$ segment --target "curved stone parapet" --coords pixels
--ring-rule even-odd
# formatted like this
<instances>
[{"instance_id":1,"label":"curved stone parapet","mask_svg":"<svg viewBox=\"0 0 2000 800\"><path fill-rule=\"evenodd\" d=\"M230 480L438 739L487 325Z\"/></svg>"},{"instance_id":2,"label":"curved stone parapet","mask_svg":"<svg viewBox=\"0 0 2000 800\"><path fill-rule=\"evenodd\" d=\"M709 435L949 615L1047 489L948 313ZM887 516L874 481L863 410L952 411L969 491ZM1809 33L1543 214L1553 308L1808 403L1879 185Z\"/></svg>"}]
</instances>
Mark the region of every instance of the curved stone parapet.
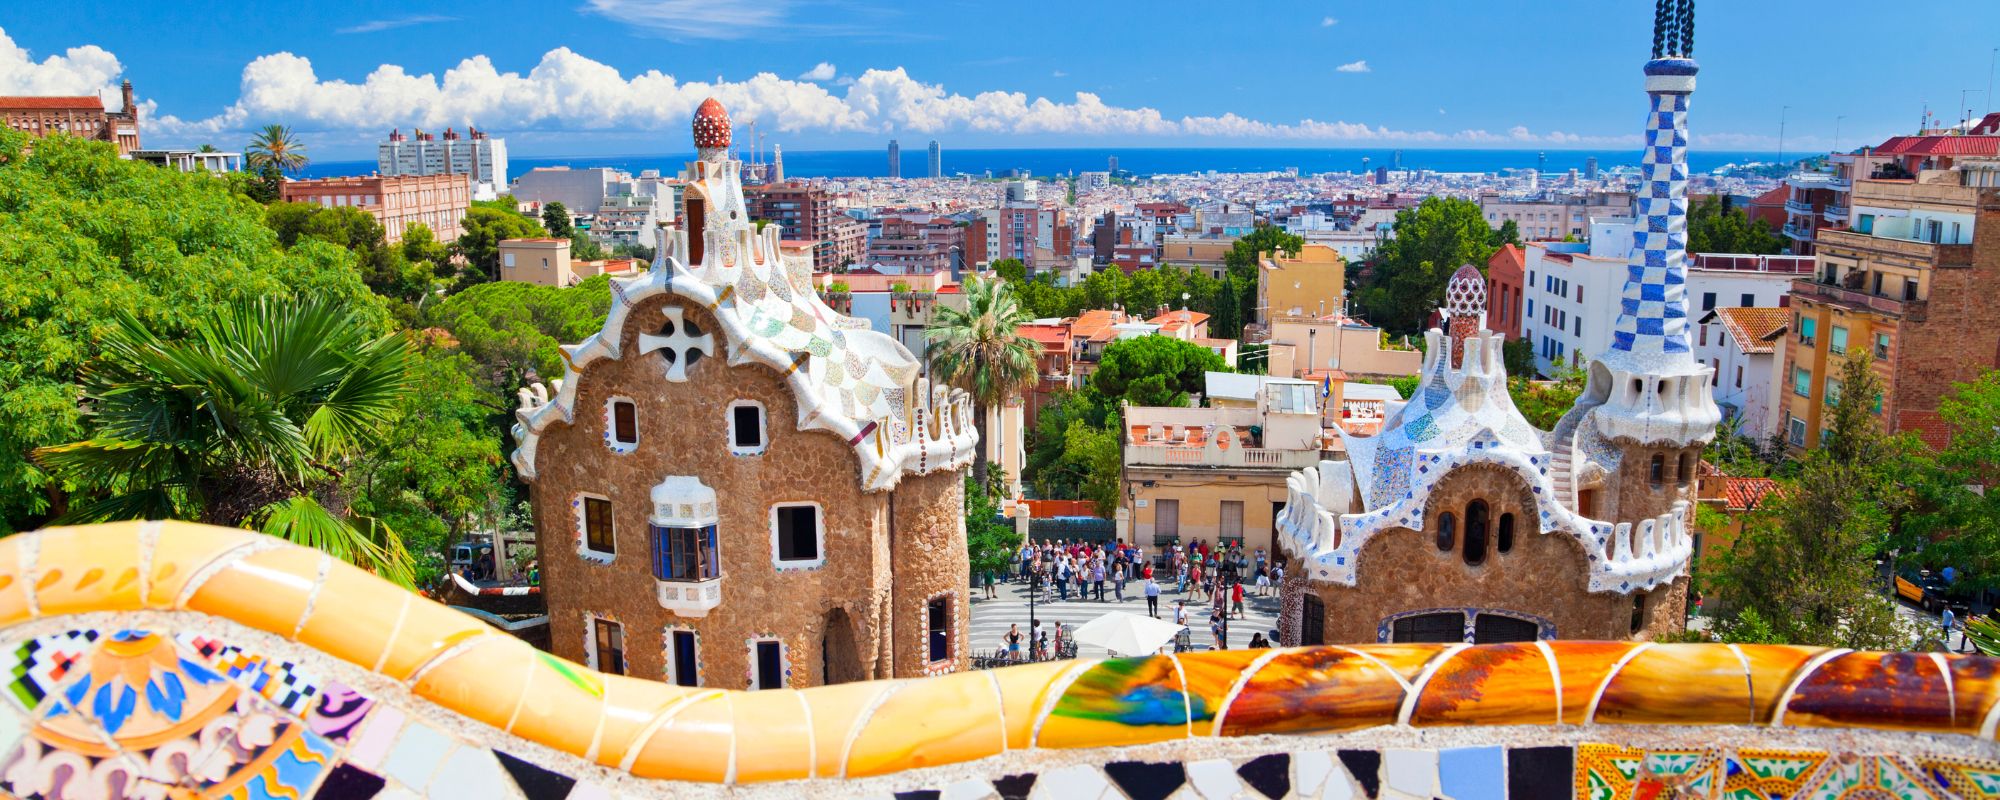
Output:
<instances>
[{"instance_id":1,"label":"curved stone parapet","mask_svg":"<svg viewBox=\"0 0 2000 800\"><path fill-rule=\"evenodd\" d=\"M1750 646L1601 642L1323 647L1046 663L920 679L756 692L679 686L597 672L556 657L318 552L248 532L183 523L130 523L50 530L0 540L0 643L10 682L0 706L0 788L20 797L367 796L509 797L874 796L933 789L948 797L1163 797L1290 796L1615 797L1720 795L1725 788L1757 788L1784 798L1813 787L1896 785L1900 797L1979 797L2000 781L1995 660L1982 657ZM1452 787L1485 781L1485 794Z\"/></svg>"}]
</instances>

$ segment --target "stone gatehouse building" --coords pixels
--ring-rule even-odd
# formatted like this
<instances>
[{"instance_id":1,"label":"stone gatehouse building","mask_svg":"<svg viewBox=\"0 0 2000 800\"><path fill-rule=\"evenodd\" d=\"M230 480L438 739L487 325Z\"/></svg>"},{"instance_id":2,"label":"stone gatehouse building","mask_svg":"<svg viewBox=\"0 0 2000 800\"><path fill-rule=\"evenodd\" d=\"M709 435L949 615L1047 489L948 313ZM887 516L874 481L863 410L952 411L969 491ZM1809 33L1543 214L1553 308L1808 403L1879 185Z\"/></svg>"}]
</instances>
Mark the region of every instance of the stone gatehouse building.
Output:
<instances>
[{"instance_id":1,"label":"stone gatehouse building","mask_svg":"<svg viewBox=\"0 0 2000 800\"><path fill-rule=\"evenodd\" d=\"M963 667L967 624L963 475L978 440L967 395L923 380L916 357L892 338L825 306L810 287L811 252L782 244L776 225L757 231L745 210L739 162L729 156L729 119L711 98L693 120L698 157L681 174L686 186L676 225L661 229L659 256L648 272L611 281L612 304L603 331L564 350L564 379L522 390L514 464L531 487L554 652L602 670L693 686L760 689L930 674Z\"/></svg>"},{"instance_id":2,"label":"stone gatehouse building","mask_svg":"<svg viewBox=\"0 0 2000 800\"><path fill-rule=\"evenodd\" d=\"M1583 394L1550 432L1534 429L1515 407L1507 391L1502 336L1486 328L1486 280L1468 264L1447 285L1445 330L1429 330L1421 383L1374 437L1342 434L1348 461L1323 461L1291 475L1278 540L1295 565L1286 572L1279 638L1286 644L1649 638L1683 629L1693 543L1693 478L1721 416L1709 390L1713 369L1692 357L1686 298L1686 114L1697 68L1691 58L1657 53L1644 69L1651 103L1640 190L1633 206L1637 225L1611 346L1591 362Z\"/></svg>"}]
</instances>

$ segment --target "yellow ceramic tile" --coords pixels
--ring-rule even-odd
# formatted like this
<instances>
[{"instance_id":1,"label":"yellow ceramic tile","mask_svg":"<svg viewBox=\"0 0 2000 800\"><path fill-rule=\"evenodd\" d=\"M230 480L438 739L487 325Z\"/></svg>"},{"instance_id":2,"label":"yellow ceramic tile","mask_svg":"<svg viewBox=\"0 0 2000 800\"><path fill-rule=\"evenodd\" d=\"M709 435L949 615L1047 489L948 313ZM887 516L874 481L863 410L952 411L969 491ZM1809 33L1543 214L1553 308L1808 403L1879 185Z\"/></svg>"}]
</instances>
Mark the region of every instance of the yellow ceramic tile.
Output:
<instances>
[{"instance_id":1,"label":"yellow ceramic tile","mask_svg":"<svg viewBox=\"0 0 2000 800\"><path fill-rule=\"evenodd\" d=\"M505 728L522 699L527 677L540 658L555 659L510 636L483 637L469 648L460 650L425 670L411 688L416 694L457 712L498 728Z\"/></svg>"},{"instance_id":2,"label":"yellow ceramic tile","mask_svg":"<svg viewBox=\"0 0 2000 800\"><path fill-rule=\"evenodd\" d=\"M256 534L241 530L173 521L162 522L150 562L150 576L145 589L144 603L149 607L163 609L174 607L187 585L202 569L232 550L249 545L259 539Z\"/></svg>"},{"instance_id":3,"label":"yellow ceramic tile","mask_svg":"<svg viewBox=\"0 0 2000 800\"><path fill-rule=\"evenodd\" d=\"M605 686L600 675L577 664L538 651L529 665L525 689L520 691L520 703L511 709L512 726L504 720L499 724L513 734L570 753L581 755L589 752L603 717ZM479 648L467 652L477 654Z\"/></svg>"},{"instance_id":4,"label":"yellow ceramic tile","mask_svg":"<svg viewBox=\"0 0 2000 800\"><path fill-rule=\"evenodd\" d=\"M226 618L285 637L291 637L306 609L323 562L330 559L317 551L298 547L284 547L256 553L233 560L199 587L186 605L188 609Z\"/></svg>"},{"instance_id":5,"label":"yellow ceramic tile","mask_svg":"<svg viewBox=\"0 0 2000 800\"><path fill-rule=\"evenodd\" d=\"M35 574L35 597L42 616L97 611L128 611L141 607L139 572L139 532L143 522L131 521L78 527L45 530L41 535Z\"/></svg>"},{"instance_id":6,"label":"yellow ceramic tile","mask_svg":"<svg viewBox=\"0 0 2000 800\"><path fill-rule=\"evenodd\" d=\"M630 770L637 777L720 783L728 779L734 734L729 693L717 693L695 701L682 708L657 729L643 745Z\"/></svg>"},{"instance_id":7,"label":"yellow ceramic tile","mask_svg":"<svg viewBox=\"0 0 2000 800\"><path fill-rule=\"evenodd\" d=\"M1267 649L1240 649L1184 654L1178 656L1186 684L1189 709L1193 736L1208 736L1212 734L1216 718L1220 714L1231 691L1255 660L1272 652Z\"/></svg>"},{"instance_id":8,"label":"yellow ceramic tile","mask_svg":"<svg viewBox=\"0 0 2000 800\"><path fill-rule=\"evenodd\" d=\"M1747 673L1743 662L1727 648L1700 644L1663 644L1650 647L1627 662L1607 684L1599 700L1594 722L1625 724L1750 724L1753 714Z\"/></svg>"},{"instance_id":9,"label":"yellow ceramic tile","mask_svg":"<svg viewBox=\"0 0 2000 800\"><path fill-rule=\"evenodd\" d=\"M596 763L614 768L621 764L631 748L639 744L638 738L661 712L691 694L708 690L670 685L661 682L616 675L601 675L604 684L603 727L597 739Z\"/></svg>"},{"instance_id":10,"label":"yellow ceramic tile","mask_svg":"<svg viewBox=\"0 0 2000 800\"><path fill-rule=\"evenodd\" d=\"M374 575L348 564L336 561L332 564L321 591L321 602L316 603L298 636L298 641L347 662L372 671L398 632L397 623L406 606L421 598Z\"/></svg>"},{"instance_id":11,"label":"yellow ceramic tile","mask_svg":"<svg viewBox=\"0 0 2000 800\"><path fill-rule=\"evenodd\" d=\"M1409 721L1414 725L1474 725L1559 724L1557 689L1547 658L1535 644L1501 644L1460 650L1439 666L1422 689Z\"/></svg>"},{"instance_id":12,"label":"yellow ceramic tile","mask_svg":"<svg viewBox=\"0 0 2000 800\"><path fill-rule=\"evenodd\" d=\"M1739 645L1738 649L1749 666L1749 680L1755 724L1769 724L1784 693L1791 685L1798 671L1815 656L1825 651L1825 648L1785 645Z\"/></svg>"},{"instance_id":13,"label":"yellow ceramic tile","mask_svg":"<svg viewBox=\"0 0 2000 800\"><path fill-rule=\"evenodd\" d=\"M810 709L810 720L818 746L816 750L816 774L822 777L838 776L843 772L846 742L855 734L861 717L879 697L902 684L890 681L869 681L811 688L800 691Z\"/></svg>"},{"instance_id":14,"label":"yellow ceramic tile","mask_svg":"<svg viewBox=\"0 0 2000 800\"><path fill-rule=\"evenodd\" d=\"M1992 659L1979 656L1956 656L1947 656L1947 665L1951 674L1952 684L1951 699L1953 703L1952 730L1960 733L1977 734L1982 726L1988 710L2000 699L2000 675L1996 675L1995 665Z\"/></svg>"},{"instance_id":15,"label":"yellow ceramic tile","mask_svg":"<svg viewBox=\"0 0 2000 800\"><path fill-rule=\"evenodd\" d=\"M22 571L23 566L20 562L22 544L30 540L24 536L0 538L0 626L12 625L30 618L28 591L30 587Z\"/></svg>"},{"instance_id":16,"label":"yellow ceramic tile","mask_svg":"<svg viewBox=\"0 0 2000 800\"><path fill-rule=\"evenodd\" d=\"M1129 745L1181 739L1188 735L1188 711L1180 673L1171 657L1156 657L1107 659L1088 669L1067 686L1036 734L1035 746L1051 748L1074 748Z\"/></svg>"},{"instance_id":17,"label":"yellow ceramic tile","mask_svg":"<svg viewBox=\"0 0 2000 800\"><path fill-rule=\"evenodd\" d=\"M788 690L731 693L729 700L736 731L755 734L735 737L734 746L737 783L746 783L801 779L811 776L815 744L805 708L797 692Z\"/></svg>"},{"instance_id":18,"label":"yellow ceramic tile","mask_svg":"<svg viewBox=\"0 0 2000 800\"><path fill-rule=\"evenodd\" d=\"M1050 685L1067 671L1080 665L1087 669L1095 660L1077 660L1033 663L987 671L998 681L1001 694L1001 708L1007 735L1007 744L1010 749L1021 749L1031 746L1033 733L1042 710L1046 707Z\"/></svg>"},{"instance_id":19,"label":"yellow ceramic tile","mask_svg":"<svg viewBox=\"0 0 2000 800\"><path fill-rule=\"evenodd\" d=\"M978 673L953 673L908 683L877 708L854 739L848 756L847 776L859 777L973 760L997 754L1005 750L1005 735L999 720L999 699L990 680Z\"/></svg>"},{"instance_id":20,"label":"yellow ceramic tile","mask_svg":"<svg viewBox=\"0 0 2000 800\"><path fill-rule=\"evenodd\" d=\"M1450 649L1452 645L1434 644L1382 644L1361 646L1354 648L1381 662L1408 682L1414 682L1425 667L1440 654Z\"/></svg>"},{"instance_id":21,"label":"yellow ceramic tile","mask_svg":"<svg viewBox=\"0 0 2000 800\"><path fill-rule=\"evenodd\" d=\"M467 640L485 636L506 636L468 615L425 598L411 604L402 619L401 626L390 645L379 671L391 679L405 680L438 655Z\"/></svg>"},{"instance_id":22,"label":"yellow ceramic tile","mask_svg":"<svg viewBox=\"0 0 2000 800\"><path fill-rule=\"evenodd\" d=\"M1563 722L1567 724L1583 724L1588 716L1591 704L1612 668L1628 653L1639 645L1629 642L1558 642L1548 643L1556 659L1560 676Z\"/></svg>"}]
</instances>

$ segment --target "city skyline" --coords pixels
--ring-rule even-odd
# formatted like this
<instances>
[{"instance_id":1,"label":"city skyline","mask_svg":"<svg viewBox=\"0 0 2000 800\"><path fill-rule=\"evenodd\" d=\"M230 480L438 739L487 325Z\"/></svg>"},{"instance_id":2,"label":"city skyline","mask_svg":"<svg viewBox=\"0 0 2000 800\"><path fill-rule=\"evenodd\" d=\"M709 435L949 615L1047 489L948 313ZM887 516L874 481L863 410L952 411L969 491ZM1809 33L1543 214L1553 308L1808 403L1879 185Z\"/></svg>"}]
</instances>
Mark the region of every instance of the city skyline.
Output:
<instances>
[{"instance_id":1,"label":"city skyline","mask_svg":"<svg viewBox=\"0 0 2000 800\"><path fill-rule=\"evenodd\" d=\"M988 42L925 25L923 13L959 19L968 8L993 20L979 31L1046 23L1049 10L1031 6L908 9L891 5L593 0L573 9L497 3L477 15L427 12L422 5L371 3L297 9L278 19L144 1L129 12L175 28L172 42L137 29L94 28L62 15L0 20L0 94L104 92L131 78L158 142L231 146L254 126L277 121L312 135L316 158L364 156L390 128L478 125L509 138L521 152L596 154L654 151L701 99L714 94L770 141L803 150L881 147L889 138L938 139L958 148L1081 146L1349 146L1566 149L1636 147L1629 108L1618 104L1632 75L1623 53L1645 46L1631 21L1644 19L1651 4L1497 2L1386 8L1330 3L1245 14L1231 9L1194 9L1157 19L1128 4L1074 9L1033 38ZM1721 89L1702 99L1705 124L1693 131L1695 149L1778 150L1801 153L1851 147L1915 130L1926 107L1941 120L1988 109L1988 85L2000 9L1967 1L1935 9L1954 19L1874 70L1809 69L1773 45L1765 19L1786 18L1791 37L1839 36L1844 15L1822 3L1705 10L1700 56ZM1199 30L1202 58L1144 57ZM1496 46L1439 52L1424 41L1495 42ZM1562 46L1499 46L1540 40Z\"/></svg>"}]
</instances>

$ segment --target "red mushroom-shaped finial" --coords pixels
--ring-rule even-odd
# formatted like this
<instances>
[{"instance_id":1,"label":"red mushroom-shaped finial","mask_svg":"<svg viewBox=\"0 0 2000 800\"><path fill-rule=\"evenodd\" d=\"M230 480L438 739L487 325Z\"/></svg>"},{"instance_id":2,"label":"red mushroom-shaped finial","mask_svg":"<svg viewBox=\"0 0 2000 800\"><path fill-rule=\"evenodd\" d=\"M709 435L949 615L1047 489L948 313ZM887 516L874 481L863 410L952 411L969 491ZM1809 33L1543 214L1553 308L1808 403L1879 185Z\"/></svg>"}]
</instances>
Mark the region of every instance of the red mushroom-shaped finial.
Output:
<instances>
[{"instance_id":1,"label":"red mushroom-shaped finial","mask_svg":"<svg viewBox=\"0 0 2000 800\"><path fill-rule=\"evenodd\" d=\"M1462 367L1466 341L1478 333L1483 321L1481 317L1487 306L1487 292L1484 279L1477 268L1469 263L1460 267L1448 281L1446 297L1447 333L1451 341L1450 354L1451 365L1455 368Z\"/></svg>"},{"instance_id":2,"label":"red mushroom-shaped finial","mask_svg":"<svg viewBox=\"0 0 2000 800\"><path fill-rule=\"evenodd\" d=\"M731 125L727 112L717 100L711 97L705 100L698 108L692 122L693 138L697 149L717 149L729 147L731 142Z\"/></svg>"}]
</instances>

